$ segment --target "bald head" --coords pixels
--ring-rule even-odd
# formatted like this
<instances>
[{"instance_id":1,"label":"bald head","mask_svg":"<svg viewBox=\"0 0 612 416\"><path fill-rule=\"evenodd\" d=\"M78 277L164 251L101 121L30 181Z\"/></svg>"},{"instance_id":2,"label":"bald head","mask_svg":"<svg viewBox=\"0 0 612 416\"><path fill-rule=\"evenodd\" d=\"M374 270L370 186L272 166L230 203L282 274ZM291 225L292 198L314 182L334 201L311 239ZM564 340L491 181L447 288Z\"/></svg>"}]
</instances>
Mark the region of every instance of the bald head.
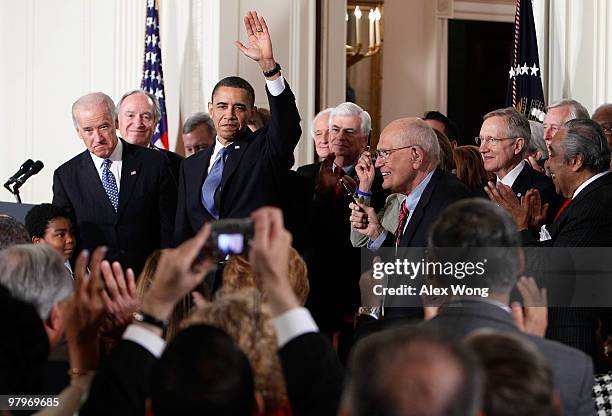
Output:
<instances>
[{"instance_id":1,"label":"bald head","mask_svg":"<svg viewBox=\"0 0 612 416\"><path fill-rule=\"evenodd\" d=\"M393 148L414 145L421 147L430 161L437 165L440 158L440 146L434 131L427 123L419 118L411 117L394 120L388 124L382 133L392 137L393 144Z\"/></svg>"},{"instance_id":2,"label":"bald head","mask_svg":"<svg viewBox=\"0 0 612 416\"><path fill-rule=\"evenodd\" d=\"M378 414L399 414L411 416L427 416L448 415L467 416L477 414L480 400L481 373L477 362L470 352L447 336L427 327L408 327L397 327L371 335L360 342L353 351L350 362L349 378L345 388L342 406L351 416Z\"/></svg>"}]
</instances>

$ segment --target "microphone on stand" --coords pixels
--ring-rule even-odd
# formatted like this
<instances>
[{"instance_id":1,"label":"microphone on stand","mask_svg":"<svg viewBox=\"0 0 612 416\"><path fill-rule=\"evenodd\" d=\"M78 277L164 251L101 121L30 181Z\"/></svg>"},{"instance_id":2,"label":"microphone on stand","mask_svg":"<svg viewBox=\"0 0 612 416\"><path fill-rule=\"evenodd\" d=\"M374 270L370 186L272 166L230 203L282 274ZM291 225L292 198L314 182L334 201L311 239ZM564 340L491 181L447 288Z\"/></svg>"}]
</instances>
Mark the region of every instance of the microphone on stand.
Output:
<instances>
[{"instance_id":1,"label":"microphone on stand","mask_svg":"<svg viewBox=\"0 0 612 416\"><path fill-rule=\"evenodd\" d=\"M18 190L27 180L27 179L36 174L40 172L44 166L43 162L39 160L35 162L34 162L30 169L21 177L15 180L15 185L13 189L14 190Z\"/></svg>"},{"instance_id":2,"label":"microphone on stand","mask_svg":"<svg viewBox=\"0 0 612 416\"><path fill-rule=\"evenodd\" d=\"M23 174L31 168L34 163L33 159L28 159L21 165L19 169L15 174L10 177L4 185L4 187L11 191L9 187L10 184L15 183L19 176L23 175Z\"/></svg>"}]
</instances>

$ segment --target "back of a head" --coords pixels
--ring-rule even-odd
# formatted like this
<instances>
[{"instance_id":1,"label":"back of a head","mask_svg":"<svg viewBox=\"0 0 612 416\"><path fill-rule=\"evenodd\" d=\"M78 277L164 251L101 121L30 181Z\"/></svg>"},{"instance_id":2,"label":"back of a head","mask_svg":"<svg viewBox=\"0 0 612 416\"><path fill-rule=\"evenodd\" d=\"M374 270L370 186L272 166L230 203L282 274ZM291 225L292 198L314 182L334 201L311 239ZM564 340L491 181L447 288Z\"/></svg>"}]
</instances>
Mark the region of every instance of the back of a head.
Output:
<instances>
[{"instance_id":1,"label":"back of a head","mask_svg":"<svg viewBox=\"0 0 612 416\"><path fill-rule=\"evenodd\" d=\"M484 166L481 154L476 146L466 145L463 146L459 146L453 149L453 157L455 164L456 176L471 189L479 188L484 186L488 180L488 176Z\"/></svg>"},{"instance_id":2,"label":"back of a head","mask_svg":"<svg viewBox=\"0 0 612 416\"><path fill-rule=\"evenodd\" d=\"M258 290L254 288L246 288L236 291L228 291L223 288L216 293L214 302L207 302L199 307L187 320L183 325L203 324L210 325L222 330L232 338L236 344L248 357L254 374L255 389L262 397L266 411L272 411L281 407L287 400L287 394L281 364L277 354L277 340L271 314Z\"/></svg>"},{"instance_id":3,"label":"back of a head","mask_svg":"<svg viewBox=\"0 0 612 416\"><path fill-rule=\"evenodd\" d=\"M610 167L611 151L602 128L598 123L590 119L574 119L564 123L563 128L567 130L562 143L565 153L565 160L569 161L572 156L582 155L582 166L595 174L608 171Z\"/></svg>"},{"instance_id":4,"label":"back of a head","mask_svg":"<svg viewBox=\"0 0 612 416\"><path fill-rule=\"evenodd\" d=\"M529 120L529 123L531 131L531 141L528 147L527 152L528 155L535 154L538 150L543 158L548 158L548 151L546 143L544 140L544 128L542 123L533 120Z\"/></svg>"},{"instance_id":5,"label":"back of a head","mask_svg":"<svg viewBox=\"0 0 612 416\"><path fill-rule=\"evenodd\" d=\"M248 260L244 256L236 255L230 255L223 271L223 288L235 291L249 287L257 287L256 280L253 269ZM294 248L290 247L289 258L288 279L301 305L305 304L310 290L307 266L304 260L298 252Z\"/></svg>"},{"instance_id":6,"label":"back of a head","mask_svg":"<svg viewBox=\"0 0 612 416\"><path fill-rule=\"evenodd\" d=\"M442 211L438 219L430 229L428 251L433 260L441 262L481 262L486 259L485 277L477 279L479 285L484 285L497 293L506 293L510 291L516 282L520 271L521 260L520 237L511 216L503 209L491 202L482 198L473 198L459 201L452 204ZM475 279L466 279L464 283L468 284Z\"/></svg>"},{"instance_id":7,"label":"back of a head","mask_svg":"<svg viewBox=\"0 0 612 416\"><path fill-rule=\"evenodd\" d=\"M43 370L49 354L49 341L42 322L33 306L13 297L5 287L0 284L0 326L4 334L0 338L0 393L5 394L15 393L22 394L41 394Z\"/></svg>"},{"instance_id":8,"label":"back of a head","mask_svg":"<svg viewBox=\"0 0 612 416\"><path fill-rule=\"evenodd\" d=\"M248 358L238 349L229 336L219 329L204 325L195 325L180 331L166 348L160 359L155 365L151 379L151 394L153 411L156 416L208 414L212 415L251 416L255 406L253 377Z\"/></svg>"},{"instance_id":9,"label":"back of a head","mask_svg":"<svg viewBox=\"0 0 612 416\"><path fill-rule=\"evenodd\" d=\"M0 250L13 245L29 243L31 241L26 228L23 224L12 217L7 215L0 215Z\"/></svg>"},{"instance_id":10,"label":"back of a head","mask_svg":"<svg viewBox=\"0 0 612 416\"><path fill-rule=\"evenodd\" d=\"M467 346L471 348L480 361L484 374L483 411L488 416L551 416L559 414L551 368L546 360L531 342L517 334L497 332L490 330L470 334L464 341Z\"/></svg>"},{"instance_id":11,"label":"back of a head","mask_svg":"<svg viewBox=\"0 0 612 416\"><path fill-rule=\"evenodd\" d=\"M441 169L450 173L456 168L455 163L453 157L453 149L451 144L449 140L445 134L437 130L433 129L434 133L435 133L439 143L440 147L440 161L438 167Z\"/></svg>"},{"instance_id":12,"label":"back of a head","mask_svg":"<svg viewBox=\"0 0 612 416\"><path fill-rule=\"evenodd\" d=\"M466 349L446 336L430 328L405 326L382 331L364 338L353 350L350 361L348 381L344 392L343 405L352 416L379 415L434 416L442 415L465 416L478 414L481 397L481 375L477 361Z\"/></svg>"},{"instance_id":13,"label":"back of a head","mask_svg":"<svg viewBox=\"0 0 612 416\"><path fill-rule=\"evenodd\" d=\"M69 273L64 264L63 258L52 248L46 245L21 244L0 251L0 283L9 289L12 295L34 305L43 321L47 319L53 305L65 299L71 295L73 290L73 283Z\"/></svg>"}]
</instances>

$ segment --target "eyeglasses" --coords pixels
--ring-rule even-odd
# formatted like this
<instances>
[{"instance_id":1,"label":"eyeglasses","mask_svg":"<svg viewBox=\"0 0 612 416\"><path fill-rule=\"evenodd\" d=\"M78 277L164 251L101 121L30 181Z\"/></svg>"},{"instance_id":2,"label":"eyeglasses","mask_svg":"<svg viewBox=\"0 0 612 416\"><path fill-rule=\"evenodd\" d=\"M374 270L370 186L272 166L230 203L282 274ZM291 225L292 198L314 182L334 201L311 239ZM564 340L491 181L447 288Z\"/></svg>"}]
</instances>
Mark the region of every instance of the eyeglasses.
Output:
<instances>
[{"instance_id":1,"label":"eyeglasses","mask_svg":"<svg viewBox=\"0 0 612 416\"><path fill-rule=\"evenodd\" d=\"M387 160L390 154L398 150L417 147L414 145L409 145L411 146L407 146L389 149L377 149L374 153L376 158L379 158L385 161Z\"/></svg>"},{"instance_id":2,"label":"eyeglasses","mask_svg":"<svg viewBox=\"0 0 612 416\"><path fill-rule=\"evenodd\" d=\"M489 137L487 138L482 138L478 136L474 138L475 143L480 146L480 145L484 144L489 145L494 147L495 146L499 145L503 140L508 140L515 139L518 137L500 138Z\"/></svg>"}]
</instances>

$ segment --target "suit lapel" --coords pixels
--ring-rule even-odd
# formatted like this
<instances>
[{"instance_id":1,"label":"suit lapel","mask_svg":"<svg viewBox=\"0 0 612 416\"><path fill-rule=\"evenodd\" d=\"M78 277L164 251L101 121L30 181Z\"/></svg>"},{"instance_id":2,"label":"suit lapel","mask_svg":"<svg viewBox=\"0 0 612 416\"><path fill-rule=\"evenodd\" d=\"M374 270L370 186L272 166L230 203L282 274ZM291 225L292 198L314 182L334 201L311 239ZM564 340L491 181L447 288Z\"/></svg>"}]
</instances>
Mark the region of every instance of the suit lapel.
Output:
<instances>
[{"instance_id":1,"label":"suit lapel","mask_svg":"<svg viewBox=\"0 0 612 416\"><path fill-rule=\"evenodd\" d=\"M119 198L118 215L120 215L124 212L132 194L135 184L142 173L141 171L141 163L138 156L137 149L132 145L123 141L122 165Z\"/></svg>"},{"instance_id":2,"label":"suit lapel","mask_svg":"<svg viewBox=\"0 0 612 416\"><path fill-rule=\"evenodd\" d=\"M201 189L206 178L208 173L208 168L210 165L210 161L215 145L212 145L207 148L193 157L203 160L201 165L202 169L198 178L197 177L200 190L200 200L201 198ZM184 178L186 182L190 178Z\"/></svg>"},{"instance_id":3,"label":"suit lapel","mask_svg":"<svg viewBox=\"0 0 612 416\"><path fill-rule=\"evenodd\" d=\"M227 146L227 157L224 168L221 182L220 186L224 189L224 186L231 177L236 170L239 165L243 155L244 154L249 143L250 142L244 139L248 136L249 132L242 132L238 138Z\"/></svg>"},{"instance_id":4,"label":"suit lapel","mask_svg":"<svg viewBox=\"0 0 612 416\"><path fill-rule=\"evenodd\" d=\"M417 228L423 217L425 209L429 203L434 190L439 179L443 173L440 169L436 168L434 173L424 190L414 211L402 236L400 243L401 246L406 247L410 246L410 244Z\"/></svg>"},{"instance_id":5,"label":"suit lapel","mask_svg":"<svg viewBox=\"0 0 612 416\"><path fill-rule=\"evenodd\" d=\"M90 193L92 201L101 201L101 205L96 204L96 206L100 207L110 214L115 214L114 209L102 184L99 173L88 150L82 153L80 160L80 172L84 173L78 177L82 178L81 183L81 189L85 190Z\"/></svg>"},{"instance_id":6,"label":"suit lapel","mask_svg":"<svg viewBox=\"0 0 612 416\"><path fill-rule=\"evenodd\" d=\"M512 190L519 199L532 187L532 182L531 167L525 162L523 168L515 180L512 186Z\"/></svg>"}]
</instances>

